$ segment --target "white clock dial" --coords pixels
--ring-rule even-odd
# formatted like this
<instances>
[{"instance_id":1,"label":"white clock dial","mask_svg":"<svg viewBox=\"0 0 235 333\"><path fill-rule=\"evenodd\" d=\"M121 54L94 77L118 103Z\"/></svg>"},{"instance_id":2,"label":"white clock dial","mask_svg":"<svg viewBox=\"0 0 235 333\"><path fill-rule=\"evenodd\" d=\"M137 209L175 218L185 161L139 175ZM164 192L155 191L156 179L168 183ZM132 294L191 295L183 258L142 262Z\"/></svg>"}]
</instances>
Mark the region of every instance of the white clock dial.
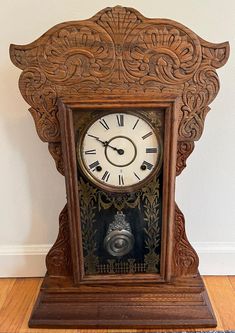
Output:
<instances>
[{"instance_id":1,"label":"white clock dial","mask_svg":"<svg viewBox=\"0 0 235 333\"><path fill-rule=\"evenodd\" d=\"M142 116L138 116L131 113L122 113L113 113L107 114L96 120L88 127L80 142L79 149L81 166L90 179L103 187L113 190L122 190L132 186L136 187L157 170L161 162L162 149L160 137L153 128Z\"/></svg>"}]
</instances>

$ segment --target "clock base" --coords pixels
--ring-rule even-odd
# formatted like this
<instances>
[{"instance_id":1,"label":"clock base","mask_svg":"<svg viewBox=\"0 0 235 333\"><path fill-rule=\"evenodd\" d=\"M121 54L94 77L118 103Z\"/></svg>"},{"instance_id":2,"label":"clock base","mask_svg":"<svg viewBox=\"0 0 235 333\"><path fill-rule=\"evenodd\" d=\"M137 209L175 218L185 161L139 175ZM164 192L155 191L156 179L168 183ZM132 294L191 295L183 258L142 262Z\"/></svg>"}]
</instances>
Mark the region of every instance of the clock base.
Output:
<instances>
[{"instance_id":1,"label":"clock base","mask_svg":"<svg viewBox=\"0 0 235 333\"><path fill-rule=\"evenodd\" d=\"M216 320L204 284L199 274L195 277L186 277L175 280L171 283L148 284L131 286L123 285L98 285L94 286L82 285L77 287L73 286L72 281L67 278L59 278L45 277L36 303L33 310L29 323L29 327L74 328L156 328L216 327Z\"/></svg>"}]
</instances>

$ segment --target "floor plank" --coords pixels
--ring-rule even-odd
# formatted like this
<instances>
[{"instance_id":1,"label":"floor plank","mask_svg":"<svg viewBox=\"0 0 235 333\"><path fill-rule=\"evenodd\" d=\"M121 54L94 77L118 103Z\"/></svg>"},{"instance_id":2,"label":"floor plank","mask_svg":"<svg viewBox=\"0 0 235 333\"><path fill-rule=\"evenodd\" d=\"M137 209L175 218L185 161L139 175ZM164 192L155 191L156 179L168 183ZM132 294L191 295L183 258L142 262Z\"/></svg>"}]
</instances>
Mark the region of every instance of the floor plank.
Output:
<instances>
[{"instance_id":1,"label":"floor plank","mask_svg":"<svg viewBox=\"0 0 235 333\"><path fill-rule=\"evenodd\" d=\"M235 276L230 276L228 277L231 285L235 293Z\"/></svg>"},{"instance_id":2,"label":"floor plank","mask_svg":"<svg viewBox=\"0 0 235 333\"><path fill-rule=\"evenodd\" d=\"M229 279L227 276L207 276L203 278L206 283L207 291L209 292L210 298L212 302L213 308L217 315L218 325L219 329L230 330L235 329L235 295Z\"/></svg>"},{"instance_id":3,"label":"floor plank","mask_svg":"<svg viewBox=\"0 0 235 333\"><path fill-rule=\"evenodd\" d=\"M210 282L208 278L204 276L203 278L208 294L212 307L216 317L217 323L217 327L214 329L219 330L223 330L223 324L220 317L220 314L217 308L217 305L213 297L213 294L210 289Z\"/></svg>"},{"instance_id":4,"label":"floor plank","mask_svg":"<svg viewBox=\"0 0 235 333\"><path fill-rule=\"evenodd\" d=\"M0 310L3 305L15 282L15 280L14 278L10 279L7 279L3 278L5 279L0 279Z\"/></svg>"},{"instance_id":5,"label":"floor plank","mask_svg":"<svg viewBox=\"0 0 235 333\"><path fill-rule=\"evenodd\" d=\"M8 332L12 333L16 332L18 333L23 322L28 309L31 302L36 293L40 280L31 278L27 279L19 278L21 279L16 279L2 306L0 313L0 332Z\"/></svg>"}]
</instances>

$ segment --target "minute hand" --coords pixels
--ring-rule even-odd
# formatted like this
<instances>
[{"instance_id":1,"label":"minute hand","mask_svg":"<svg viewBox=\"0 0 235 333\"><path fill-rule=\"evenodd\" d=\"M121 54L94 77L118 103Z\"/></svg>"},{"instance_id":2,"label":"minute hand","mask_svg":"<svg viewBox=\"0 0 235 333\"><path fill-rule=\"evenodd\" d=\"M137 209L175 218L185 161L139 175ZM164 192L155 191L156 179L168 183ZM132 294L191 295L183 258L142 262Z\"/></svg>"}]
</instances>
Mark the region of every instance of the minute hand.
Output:
<instances>
[{"instance_id":1,"label":"minute hand","mask_svg":"<svg viewBox=\"0 0 235 333\"><path fill-rule=\"evenodd\" d=\"M103 141L101 140L97 137L96 136L96 140L102 143L104 147L109 147L118 152L119 155L123 155L124 154L124 150L123 149L119 149L110 145L108 141Z\"/></svg>"}]
</instances>

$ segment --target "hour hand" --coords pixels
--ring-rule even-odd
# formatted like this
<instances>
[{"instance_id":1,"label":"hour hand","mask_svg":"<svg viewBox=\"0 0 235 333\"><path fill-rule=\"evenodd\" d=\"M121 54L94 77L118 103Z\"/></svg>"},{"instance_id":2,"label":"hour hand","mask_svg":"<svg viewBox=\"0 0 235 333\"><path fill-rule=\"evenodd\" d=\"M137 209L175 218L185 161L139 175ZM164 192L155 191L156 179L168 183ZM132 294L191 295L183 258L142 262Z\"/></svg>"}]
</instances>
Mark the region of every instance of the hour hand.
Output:
<instances>
[{"instance_id":1,"label":"hour hand","mask_svg":"<svg viewBox=\"0 0 235 333\"><path fill-rule=\"evenodd\" d=\"M116 151L118 151L116 152L120 155L123 155L124 154L124 150L123 149L119 149L115 147L114 147L111 145L110 145L108 141L105 141L104 144L105 147L109 147Z\"/></svg>"}]
</instances>

